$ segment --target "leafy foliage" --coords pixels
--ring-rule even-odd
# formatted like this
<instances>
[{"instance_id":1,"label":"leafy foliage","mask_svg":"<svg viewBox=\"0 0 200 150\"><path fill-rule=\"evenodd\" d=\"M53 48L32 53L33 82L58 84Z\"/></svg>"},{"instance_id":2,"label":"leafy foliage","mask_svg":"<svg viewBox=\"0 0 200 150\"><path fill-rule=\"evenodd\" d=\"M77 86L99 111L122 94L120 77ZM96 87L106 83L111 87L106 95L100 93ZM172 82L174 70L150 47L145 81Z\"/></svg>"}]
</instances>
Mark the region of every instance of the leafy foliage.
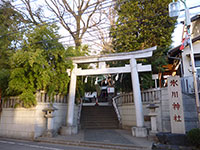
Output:
<instances>
[{"instance_id":1,"label":"leafy foliage","mask_svg":"<svg viewBox=\"0 0 200 150\"><path fill-rule=\"evenodd\" d=\"M153 57L150 58L147 63L151 63L153 67L153 69L152 67L154 73L163 72L164 70L165 69L161 66L166 65L167 65L168 58L167 57L167 53L170 48L171 47L167 48L164 48L158 47L156 51L154 52Z\"/></svg>"},{"instance_id":2,"label":"leafy foliage","mask_svg":"<svg viewBox=\"0 0 200 150\"><path fill-rule=\"evenodd\" d=\"M190 143L195 146L199 148L200 148L200 129L198 128L196 128L191 130L187 133L187 137Z\"/></svg>"},{"instance_id":3,"label":"leafy foliage","mask_svg":"<svg viewBox=\"0 0 200 150\"><path fill-rule=\"evenodd\" d=\"M169 47L172 41L171 36L172 31L173 33L175 20L174 20L168 16L168 4L172 1L168 0L143 0L127 1L123 2L123 0L119 0L119 4L116 8L118 14L118 18L116 23L116 27L113 27L111 31L111 36L114 38L113 43L115 48L117 52L132 51L152 47L156 45L160 47Z\"/></svg>"},{"instance_id":4,"label":"leafy foliage","mask_svg":"<svg viewBox=\"0 0 200 150\"><path fill-rule=\"evenodd\" d=\"M2 3L0 6L0 45L1 51L4 50L4 51L9 49L10 50L16 48L17 45L19 41L22 37L22 35L19 31L18 33L20 27L25 20L24 20L22 15L14 10L9 1L2 1Z\"/></svg>"},{"instance_id":5,"label":"leafy foliage","mask_svg":"<svg viewBox=\"0 0 200 150\"><path fill-rule=\"evenodd\" d=\"M8 82L10 74L10 71L7 69L1 68L0 71L0 85L1 85L0 89L2 89L1 93L2 91L1 95L3 96L6 95L6 91L4 90L6 90L8 86Z\"/></svg>"},{"instance_id":6,"label":"leafy foliage","mask_svg":"<svg viewBox=\"0 0 200 150\"><path fill-rule=\"evenodd\" d=\"M48 26L44 25L42 26L37 26L34 30L30 30L26 33L26 37L23 41L24 46L19 50L16 51L14 55L10 58L11 66L11 74L9 84L8 91L10 95L19 95L20 99L23 100L25 107L30 107L36 104L35 95L36 90L43 90L47 91L49 96L53 97L52 96L57 93L66 94L68 86L69 80L70 80L66 71L66 68L72 68L71 61L65 59L68 55L67 50L65 50L63 46L55 39L58 39L57 29L58 29L56 25Z\"/></svg>"},{"instance_id":7,"label":"leafy foliage","mask_svg":"<svg viewBox=\"0 0 200 150\"><path fill-rule=\"evenodd\" d=\"M89 55L90 50L89 52L88 47L87 45L84 45L77 48L71 47L70 46L67 50L68 56L72 57L79 56L84 56Z\"/></svg>"},{"instance_id":8,"label":"leafy foliage","mask_svg":"<svg viewBox=\"0 0 200 150\"><path fill-rule=\"evenodd\" d=\"M2 93L0 92L0 99L1 97L1 93L3 97L4 95L5 97L6 93L5 91L8 86L8 80L10 75L10 71L9 56L10 58L13 54L22 37L22 33L16 31L19 31L19 28L22 23L25 22L25 21L20 13L19 13L14 10L9 2L10 1L3 1L5 0L1 1L0 10L0 90Z\"/></svg>"},{"instance_id":9,"label":"leafy foliage","mask_svg":"<svg viewBox=\"0 0 200 150\"><path fill-rule=\"evenodd\" d=\"M144 90L151 88L153 87L151 86L155 83L152 81L152 77L151 73L140 73L140 77L141 89Z\"/></svg>"},{"instance_id":10,"label":"leafy foliage","mask_svg":"<svg viewBox=\"0 0 200 150\"><path fill-rule=\"evenodd\" d=\"M138 60L145 64L152 64L153 73L163 72L162 65L166 65L167 61L166 54L167 48L171 45L172 41L172 33L175 27L175 20L168 16L168 5L172 0L143 0L127 1L119 0L119 3L116 9L118 16L117 20L116 25L111 28L110 34L113 38L113 44L116 52L125 52L145 49L151 47L158 45L158 49L154 53L151 59L145 60ZM140 74L142 84L142 88L145 89L152 86L154 82L148 82L152 80L151 73Z\"/></svg>"}]
</instances>

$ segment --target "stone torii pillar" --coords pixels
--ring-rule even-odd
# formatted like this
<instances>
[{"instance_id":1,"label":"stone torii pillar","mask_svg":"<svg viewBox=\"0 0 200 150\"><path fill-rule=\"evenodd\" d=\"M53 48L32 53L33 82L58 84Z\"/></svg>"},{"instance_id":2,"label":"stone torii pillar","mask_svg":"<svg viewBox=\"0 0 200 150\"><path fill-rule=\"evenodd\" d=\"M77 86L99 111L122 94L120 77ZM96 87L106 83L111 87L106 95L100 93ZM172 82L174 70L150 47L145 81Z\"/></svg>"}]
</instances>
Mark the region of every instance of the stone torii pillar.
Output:
<instances>
[{"instance_id":1,"label":"stone torii pillar","mask_svg":"<svg viewBox=\"0 0 200 150\"><path fill-rule=\"evenodd\" d=\"M144 126L144 122L143 107L141 97L141 93L139 79L137 64L137 62L135 58L133 56L130 60L131 72L132 85L134 101L135 105L136 117L136 121L137 127L132 127L132 135L138 137L146 137L147 135L147 130Z\"/></svg>"},{"instance_id":2,"label":"stone torii pillar","mask_svg":"<svg viewBox=\"0 0 200 150\"><path fill-rule=\"evenodd\" d=\"M143 127L144 125L143 109L142 101L141 98L141 94L139 81L139 77L138 72L136 59L135 58L131 58L130 62L131 70L131 74L133 93L135 106L136 114L136 119L137 127Z\"/></svg>"},{"instance_id":3,"label":"stone torii pillar","mask_svg":"<svg viewBox=\"0 0 200 150\"><path fill-rule=\"evenodd\" d=\"M77 64L74 63L73 66L74 64L74 68L71 72L71 75L69 91L68 104L67 114L66 121L66 126L63 126L61 129L61 134L64 135L69 135L78 133L78 126L73 123L74 121L74 109L75 101L76 85L77 76L76 74Z\"/></svg>"}]
</instances>

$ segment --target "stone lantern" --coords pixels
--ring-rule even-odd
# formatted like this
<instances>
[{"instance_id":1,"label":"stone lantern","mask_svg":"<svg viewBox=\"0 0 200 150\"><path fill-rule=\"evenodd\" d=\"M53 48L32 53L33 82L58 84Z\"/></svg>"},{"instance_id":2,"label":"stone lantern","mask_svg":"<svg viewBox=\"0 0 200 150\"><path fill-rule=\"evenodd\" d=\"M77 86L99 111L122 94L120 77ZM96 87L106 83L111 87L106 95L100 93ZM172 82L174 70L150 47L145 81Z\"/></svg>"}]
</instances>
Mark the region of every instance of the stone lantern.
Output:
<instances>
[{"instance_id":1,"label":"stone lantern","mask_svg":"<svg viewBox=\"0 0 200 150\"><path fill-rule=\"evenodd\" d=\"M150 132L154 134L155 133L157 133L157 125L156 118L157 114L155 110L156 110L156 108L160 107L154 104L150 104L146 107L150 110L150 113L148 115L150 116L151 120L151 131Z\"/></svg>"},{"instance_id":2,"label":"stone lantern","mask_svg":"<svg viewBox=\"0 0 200 150\"><path fill-rule=\"evenodd\" d=\"M42 112L46 112L45 113L44 117L47 119L47 125L46 130L43 135L45 137L53 137L55 134L55 132L53 128L54 120L53 119L55 116L53 114L56 109L57 111L57 108L56 108L51 105L46 108L42 110L44 111Z\"/></svg>"}]
</instances>

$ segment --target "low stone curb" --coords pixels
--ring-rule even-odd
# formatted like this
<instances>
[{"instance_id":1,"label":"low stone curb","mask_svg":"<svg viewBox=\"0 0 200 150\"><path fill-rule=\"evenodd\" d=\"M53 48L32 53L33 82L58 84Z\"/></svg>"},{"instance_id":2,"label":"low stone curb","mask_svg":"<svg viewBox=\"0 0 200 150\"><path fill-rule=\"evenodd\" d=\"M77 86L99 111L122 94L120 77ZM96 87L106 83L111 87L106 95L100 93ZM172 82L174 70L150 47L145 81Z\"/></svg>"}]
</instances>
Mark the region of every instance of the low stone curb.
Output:
<instances>
[{"instance_id":1,"label":"low stone curb","mask_svg":"<svg viewBox=\"0 0 200 150\"><path fill-rule=\"evenodd\" d=\"M35 139L34 140L34 141L39 142L43 142L57 144L69 145L76 146L82 146L86 147L101 148L108 149L125 150L151 150L151 148L145 147L136 146L132 145L115 144L104 143L98 142L82 141L72 141L60 139L50 138L39 137Z\"/></svg>"},{"instance_id":2,"label":"low stone curb","mask_svg":"<svg viewBox=\"0 0 200 150\"><path fill-rule=\"evenodd\" d=\"M189 147L183 146L173 145L159 144L153 144L152 149L153 150L200 150L194 147Z\"/></svg>"}]
</instances>

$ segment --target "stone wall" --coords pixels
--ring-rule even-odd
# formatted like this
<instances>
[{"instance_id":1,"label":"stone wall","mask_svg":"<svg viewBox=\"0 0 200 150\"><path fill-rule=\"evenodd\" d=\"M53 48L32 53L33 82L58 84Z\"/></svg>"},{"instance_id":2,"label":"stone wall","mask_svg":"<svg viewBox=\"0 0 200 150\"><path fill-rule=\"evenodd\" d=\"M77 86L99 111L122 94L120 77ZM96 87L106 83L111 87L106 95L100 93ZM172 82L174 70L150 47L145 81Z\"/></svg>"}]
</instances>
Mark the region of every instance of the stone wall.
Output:
<instances>
[{"instance_id":1,"label":"stone wall","mask_svg":"<svg viewBox=\"0 0 200 150\"><path fill-rule=\"evenodd\" d=\"M132 126L136 126L136 119L134 104L132 103L128 104L123 104L123 105L119 107L119 109L121 117L122 124L122 128L131 128Z\"/></svg>"},{"instance_id":2,"label":"stone wall","mask_svg":"<svg viewBox=\"0 0 200 150\"><path fill-rule=\"evenodd\" d=\"M123 104L123 105L119 107L120 115L121 113L122 128L126 129L130 129L131 127L136 126L136 121L135 106L133 103L128 103L130 104ZM148 116L149 111L150 110L146 109L147 104L143 104L143 112L145 117ZM146 125L149 129L150 125L150 120L148 121L149 120L145 121L145 127Z\"/></svg>"},{"instance_id":3,"label":"stone wall","mask_svg":"<svg viewBox=\"0 0 200 150\"><path fill-rule=\"evenodd\" d=\"M160 100L155 102L155 103L160 107L156 108L157 118L157 127L159 132L171 132L170 113L169 107L168 88L161 88L161 95ZM195 100L194 96L185 94L183 92L183 99L184 115L186 131L188 131L192 129L193 128L197 128L198 126L197 112L196 107ZM121 116L122 124L122 128L130 128L134 126L136 126L136 120L135 107L134 103L129 103L125 104L122 104L119 108ZM149 103L143 102L143 108L144 118L145 122L144 123L147 128L150 128L150 121L148 117L149 111L150 110L146 108Z\"/></svg>"},{"instance_id":4,"label":"stone wall","mask_svg":"<svg viewBox=\"0 0 200 150\"><path fill-rule=\"evenodd\" d=\"M194 95L186 94L183 93L183 103L184 113L185 125L186 131L188 131L194 128L198 128L199 127L200 129L200 126L198 124L198 117L196 105L195 99Z\"/></svg>"},{"instance_id":5,"label":"stone wall","mask_svg":"<svg viewBox=\"0 0 200 150\"><path fill-rule=\"evenodd\" d=\"M2 113L1 111L0 126L0 136L16 138L34 138L34 134L35 122L36 109L34 108L29 109L21 108L15 108L17 109L11 108L3 108Z\"/></svg>"},{"instance_id":6,"label":"stone wall","mask_svg":"<svg viewBox=\"0 0 200 150\"><path fill-rule=\"evenodd\" d=\"M3 108L0 117L0 136L6 137L23 138L33 139L34 138L42 135L46 128L46 118L44 118L44 114L45 114L42 110L47 107L49 103L38 102L37 106L33 108L25 109L27 108ZM55 106L58 110L55 111L54 116L55 114L54 123L54 130L58 131L61 126L65 125L66 121L67 105L66 103L54 103L54 108ZM79 107L75 106L75 113L74 122L77 123L77 116L78 108Z\"/></svg>"},{"instance_id":7,"label":"stone wall","mask_svg":"<svg viewBox=\"0 0 200 150\"><path fill-rule=\"evenodd\" d=\"M43 132L44 132L46 128L46 124L47 120L48 119L44 118L44 112L42 110L48 106L50 104L46 103L41 103L40 101L36 107L35 124L35 128L34 133L35 133L34 137L36 137L41 136ZM67 104L65 103L54 103L54 107L58 108L57 109L54 113L54 130L57 131L58 131L59 128L63 125L65 125L66 119L67 108Z\"/></svg>"}]
</instances>

